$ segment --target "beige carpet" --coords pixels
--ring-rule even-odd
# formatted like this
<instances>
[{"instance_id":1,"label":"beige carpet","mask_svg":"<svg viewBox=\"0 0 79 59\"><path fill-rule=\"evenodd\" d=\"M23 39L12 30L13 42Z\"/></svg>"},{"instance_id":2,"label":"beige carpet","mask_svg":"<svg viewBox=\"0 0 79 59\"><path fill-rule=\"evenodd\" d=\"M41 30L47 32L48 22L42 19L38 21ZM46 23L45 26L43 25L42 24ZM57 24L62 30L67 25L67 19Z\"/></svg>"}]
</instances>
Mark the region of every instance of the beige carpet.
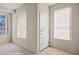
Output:
<instances>
[{"instance_id":1,"label":"beige carpet","mask_svg":"<svg viewBox=\"0 0 79 59\"><path fill-rule=\"evenodd\" d=\"M60 50L49 47L48 48L44 50L39 53L41 55L71 55L73 54Z\"/></svg>"},{"instance_id":2,"label":"beige carpet","mask_svg":"<svg viewBox=\"0 0 79 59\"><path fill-rule=\"evenodd\" d=\"M36 55L34 54L27 50L19 46L12 43L10 43L8 44L0 45L0 55ZM67 52L56 49L50 47L42 51L38 54L37 55L72 55L72 54Z\"/></svg>"},{"instance_id":3,"label":"beige carpet","mask_svg":"<svg viewBox=\"0 0 79 59\"><path fill-rule=\"evenodd\" d=\"M16 45L12 43L10 43L8 44L0 45L0 55L29 55L34 54L29 51L23 48Z\"/></svg>"}]
</instances>

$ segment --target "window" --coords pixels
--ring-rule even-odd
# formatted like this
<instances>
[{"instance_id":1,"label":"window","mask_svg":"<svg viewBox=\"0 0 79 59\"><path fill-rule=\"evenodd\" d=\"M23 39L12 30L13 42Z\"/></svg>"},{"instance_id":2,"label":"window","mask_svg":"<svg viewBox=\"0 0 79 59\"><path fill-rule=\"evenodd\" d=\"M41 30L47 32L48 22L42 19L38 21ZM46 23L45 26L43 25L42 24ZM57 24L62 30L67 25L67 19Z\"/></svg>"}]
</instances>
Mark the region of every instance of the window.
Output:
<instances>
[{"instance_id":1,"label":"window","mask_svg":"<svg viewBox=\"0 0 79 59\"><path fill-rule=\"evenodd\" d=\"M54 39L61 39L66 40L70 40L71 38L69 37L71 37L70 33L71 35L70 29L71 31L71 8L69 7L61 9L58 10L58 9L54 11Z\"/></svg>"},{"instance_id":2,"label":"window","mask_svg":"<svg viewBox=\"0 0 79 59\"><path fill-rule=\"evenodd\" d=\"M24 11L20 10L22 11L17 11L17 37L20 38L26 39L26 9L25 11L23 10Z\"/></svg>"},{"instance_id":3,"label":"window","mask_svg":"<svg viewBox=\"0 0 79 59\"><path fill-rule=\"evenodd\" d=\"M6 16L4 15L0 15L0 36L4 36L6 33Z\"/></svg>"}]
</instances>

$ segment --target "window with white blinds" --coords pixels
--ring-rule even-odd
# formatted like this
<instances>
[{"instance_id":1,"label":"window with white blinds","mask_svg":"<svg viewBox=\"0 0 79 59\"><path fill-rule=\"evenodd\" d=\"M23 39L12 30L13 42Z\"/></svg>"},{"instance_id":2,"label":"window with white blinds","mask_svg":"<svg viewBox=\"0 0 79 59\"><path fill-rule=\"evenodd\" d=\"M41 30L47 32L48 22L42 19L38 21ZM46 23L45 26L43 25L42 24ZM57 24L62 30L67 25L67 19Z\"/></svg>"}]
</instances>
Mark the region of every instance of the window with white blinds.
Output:
<instances>
[{"instance_id":1,"label":"window with white blinds","mask_svg":"<svg viewBox=\"0 0 79 59\"><path fill-rule=\"evenodd\" d=\"M71 38L71 34L70 36L71 32L71 9L72 8L68 7L66 8L65 8L54 10L54 39L59 39L66 40L70 40Z\"/></svg>"},{"instance_id":2,"label":"window with white blinds","mask_svg":"<svg viewBox=\"0 0 79 59\"><path fill-rule=\"evenodd\" d=\"M7 23L8 19L7 21L8 18L7 13L3 12L0 11L0 37L6 37L7 35Z\"/></svg>"},{"instance_id":3,"label":"window with white blinds","mask_svg":"<svg viewBox=\"0 0 79 59\"><path fill-rule=\"evenodd\" d=\"M20 38L26 39L26 19L27 21L26 16L26 10L22 10L20 11L21 10L17 11L16 15L17 13L17 37Z\"/></svg>"}]
</instances>

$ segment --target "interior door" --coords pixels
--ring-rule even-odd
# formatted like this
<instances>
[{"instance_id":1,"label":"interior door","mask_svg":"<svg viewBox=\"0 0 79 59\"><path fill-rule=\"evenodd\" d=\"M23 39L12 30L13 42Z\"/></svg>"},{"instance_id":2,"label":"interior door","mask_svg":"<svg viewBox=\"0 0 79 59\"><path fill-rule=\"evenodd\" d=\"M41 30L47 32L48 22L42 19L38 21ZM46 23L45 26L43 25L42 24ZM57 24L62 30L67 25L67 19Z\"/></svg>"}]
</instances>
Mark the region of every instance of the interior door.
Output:
<instances>
[{"instance_id":1,"label":"interior door","mask_svg":"<svg viewBox=\"0 0 79 59\"><path fill-rule=\"evenodd\" d=\"M48 19L48 15L46 13L42 12L40 12L40 51L48 47L49 43L48 44L49 40L49 32L48 34L49 28L48 23L49 23Z\"/></svg>"}]
</instances>

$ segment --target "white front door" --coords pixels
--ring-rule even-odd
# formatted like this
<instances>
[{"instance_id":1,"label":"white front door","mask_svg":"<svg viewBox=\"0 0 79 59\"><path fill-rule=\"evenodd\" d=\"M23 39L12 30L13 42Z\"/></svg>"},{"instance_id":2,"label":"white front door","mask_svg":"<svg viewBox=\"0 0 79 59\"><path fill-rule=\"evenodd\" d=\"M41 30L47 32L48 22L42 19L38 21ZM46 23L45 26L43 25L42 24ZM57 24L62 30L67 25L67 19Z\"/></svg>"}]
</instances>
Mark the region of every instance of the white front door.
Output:
<instances>
[{"instance_id":1,"label":"white front door","mask_svg":"<svg viewBox=\"0 0 79 59\"><path fill-rule=\"evenodd\" d=\"M48 23L49 25L48 16L46 13L42 12L40 12L40 50L42 50L48 47L49 43L48 44L49 40L49 31L48 33L49 29L49 27Z\"/></svg>"}]
</instances>

